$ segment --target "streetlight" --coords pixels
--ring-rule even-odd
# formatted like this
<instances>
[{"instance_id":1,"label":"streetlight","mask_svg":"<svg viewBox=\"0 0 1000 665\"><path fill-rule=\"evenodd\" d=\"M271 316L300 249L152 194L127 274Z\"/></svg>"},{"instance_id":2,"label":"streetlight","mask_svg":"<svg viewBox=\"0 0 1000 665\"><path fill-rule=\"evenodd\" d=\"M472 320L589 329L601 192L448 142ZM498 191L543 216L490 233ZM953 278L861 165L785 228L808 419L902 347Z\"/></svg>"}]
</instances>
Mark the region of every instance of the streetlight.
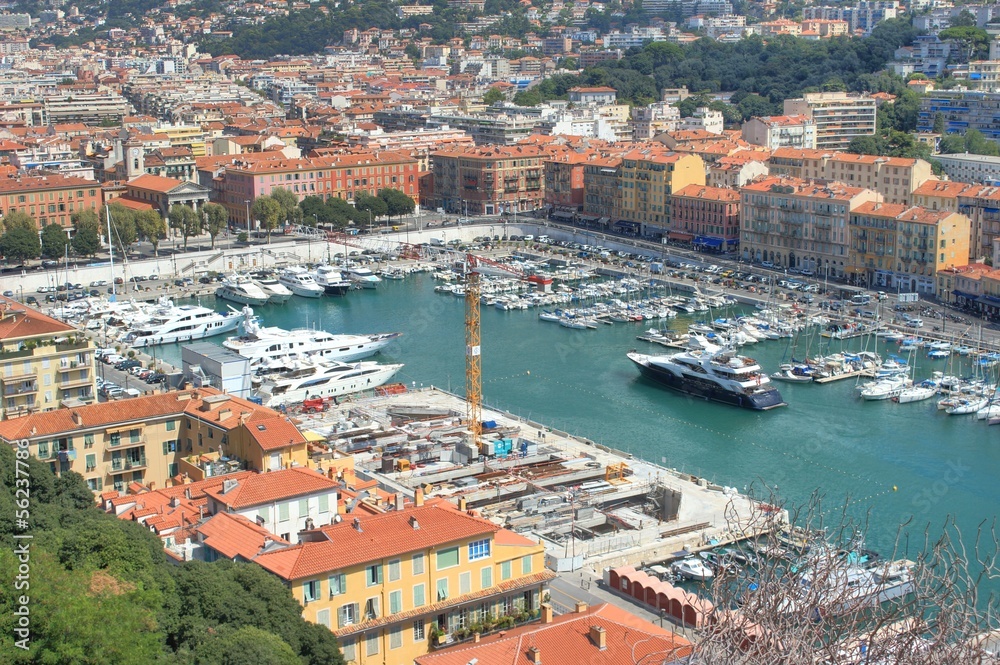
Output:
<instances>
[{"instance_id":1,"label":"streetlight","mask_svg":"<svg viewBox=\"0 0 1000 665\"><path fill-rule=\"evenodd\" d=\"M249 209L250 199L245 200L247 223L247 227L248 243L250 238L251 232L251 222Z\"/></svg>"}]
</instances>

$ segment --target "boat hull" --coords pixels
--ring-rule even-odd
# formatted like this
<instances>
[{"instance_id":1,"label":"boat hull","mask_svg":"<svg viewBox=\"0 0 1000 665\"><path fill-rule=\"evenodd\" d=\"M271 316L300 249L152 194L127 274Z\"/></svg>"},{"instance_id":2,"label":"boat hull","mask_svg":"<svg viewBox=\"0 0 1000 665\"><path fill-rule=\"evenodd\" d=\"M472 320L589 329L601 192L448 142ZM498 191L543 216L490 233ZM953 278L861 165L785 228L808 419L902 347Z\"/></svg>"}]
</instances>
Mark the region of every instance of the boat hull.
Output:
<instances>
[{"instance_id":1,"label":"boat hull","mask_svg":"<svg viewBox=\"0 0 1000 665\"><path fill-rule=\"evenodd\" d=\"M672 372L629 358L635 363L643 377L677 392L694 396L707 400L753 410L768 410L787 405L778 391L773 389L750 395L734 393L723 389L712 381L676 375Z\"/></svg>"},{"instance_id":2,"label":"boat hull","mask_svg":"<svg viewBox=\"0 0 1000 665\"><path fill-rule=\"evenodd\" d=\"M345 296L351 288L350 282L344 284L327 284L323 285L324 293L330 296Z\"/></svg>"},{"instance_id":3,"label":"boat hull","mask_svg":"<svg viewBox=\"0 0 1000 665\"><path fill-rule=\"evenodd\" d=\"M257 306L261 306L267 304L270 299L269 297L255 297L222 287L216 290L215 294L217 298L246 305Z\"/></svg>"}]
</instances>

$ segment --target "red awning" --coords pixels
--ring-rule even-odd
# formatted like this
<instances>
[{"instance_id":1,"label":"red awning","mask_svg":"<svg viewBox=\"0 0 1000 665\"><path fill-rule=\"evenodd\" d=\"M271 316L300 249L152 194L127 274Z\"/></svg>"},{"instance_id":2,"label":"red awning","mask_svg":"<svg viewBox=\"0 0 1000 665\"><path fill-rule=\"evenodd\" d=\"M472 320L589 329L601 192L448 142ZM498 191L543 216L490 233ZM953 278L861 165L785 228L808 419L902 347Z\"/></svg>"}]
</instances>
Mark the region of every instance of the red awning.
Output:
<instances>
[{"instance_id":1,"label":"red awning","mask_svg":"<svg viewBox=\"0 0 1000 665\"><path fill-rule=\"evenodd\" d=\"M668 238L672 240L685 241L690 241L694 238L693 234L686 233L680 232L672 231L668 233Z\"/></svg>"}]
</instances>

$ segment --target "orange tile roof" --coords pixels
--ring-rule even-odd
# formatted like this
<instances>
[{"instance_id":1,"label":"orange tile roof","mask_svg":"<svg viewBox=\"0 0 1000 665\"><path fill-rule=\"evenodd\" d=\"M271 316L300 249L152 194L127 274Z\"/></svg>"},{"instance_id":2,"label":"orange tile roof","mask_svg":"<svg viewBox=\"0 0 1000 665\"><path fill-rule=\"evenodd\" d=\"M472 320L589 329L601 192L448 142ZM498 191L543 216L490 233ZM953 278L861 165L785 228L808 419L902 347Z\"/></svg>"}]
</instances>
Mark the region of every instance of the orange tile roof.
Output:
<instances>
[{"instance_id":1,"label":"orange tile roof","mask_svg":"<svg viewBox=\"0 0 1000 665\"><path fill-rule=\"evenodd\" d=\"M63 333L73 333L77 332L74 327L46 315L40 311L19 303L11 298L0 296L0 341L6 342L44 335Z\"/></svg>"},{"instance_id":2,"label":"orange tile roof","mask_svg":"<svg viewBox=\"0 0 1000 665\"><path fill-rule=\"evenodd\" d=\"M309 542L281 550L260 555L254 561L285 580L301 579L336 570L345 569L359 564L409 552L423 550L477 536L489 536L499 531L500 527L484 519L460 511L444 500L433 500L420 507L368 516L346 515L343 522L320 528L330 540L319 542ZM359 520L361 531L356 530L352 521ZM411 525L410 519L415 517L418 528Z\"/></svg>"},{"instance_id":3,"label":"orange tile roof","mask_svg":"<svg viewBox=\"0 0 1000 665\"><path fill-rule=\"evenodd\" d=\"M819 182L784 176L764 176L744 186L740 191L773 192L772 187L784 187L793 189L790 195L805 197L820 197L835 200L846 200L864 192L865 188L847 186L842 183L833 181L829 182L823 181Z\"/></svg>"},{"instance_id":4,"label":"orange tile roof","mask_svg":"<svg viewBox=\"0 0 1000 665\"><path fill-rule=\"evenodd\" d=\"M299 468L292 468L267 473L251 475L238 481L238 485L224 493L221 483L205 490L206 494L231 509L238 510L282 500L336 489L338 483L311 469Z\"/></svg>"},{"instance_id":5,"label":"orange tile roof","mask_svg":"<svg viewBox=\"0 0 1000 665\"><path fill-rule=\"evenodd\" d=\"M957 197L959 194L971 191L978 186L967 183L954 181L928 180L923 183L913 191L913 196Z\"/></svg>"},{"instance_id":6,"label":"orange tile roof","mask_svg":"<svg viewBox=\"0 0 1000 665\"><path fill-rule=\"evenodd\" d=\"M875 202L867 201L851 209L851 214L865 215L877 217L895 218L910 208L907 205Z\"/></svg>"},{"instance_id":7,"label":"orange tile roof","mask_svg":"<svg viewBox=\"0 0 1000 665\"><path fill-rule=\"evenodd\" d=\"M28 177L24 176L0 180L0 194L6 193L81 188L93 188L101 184L96 181L73 176L54 175Z\"/></svg>"},{"instance_id":8,"label":"orange tile roof","mask_svg":"<svg viewBox=\"0 0 1000 665\"><path fill-rule=\"evenodd\" d=\"M163 193L168 193L184 183L180 180L148 174L143 175L133 179L127 183L128 187Z\"/></svg>"},{"instance_id":9,"label":"orange tile roof","mask_svg":"<svg viewBox=\"0 0 1000 665\"><path fill-rule=\"evenodd\" d=\"M738 191L727 188L722 188L699 185L688 185L673 193L674 197L694 198L722 202L731 202L735 203L740 201L740 195Z\"/></svg>"},{"instance_id":10,"label":"orange tile roof","mask_svg":"<svg viewBox=\"0 0 1000 665\"><path fill-rule=\"evenodd\" d=\"M203 544L229 559L233 559L238 556L248 560L253 559L267 543L266 541L287 545L286 541L274 535L243 516L226 513L219 513L197 527L196 531L203 536Z\"/></svg>"},{"instance_id":11,"label":"orange tile roof","mask_svg":"<svg viewBox=\"0 0 1000 665\"><path fill-rule=\"evenodd\" d=\"M551 623L529 625L482 638L481 642L443 650L417 657L414 661L416 665L465 665L474 659L488 665L527 665L531 662L527 651L532 647L537 648L543 663L586 663L594 665L651 662L660 663L684 658L692 655L692 645L686 639L611 604L601 604L584 612L565 614L554 618ZM590 631L595 625L605 630L606 647L602 650L590 639Z\"/></svg>"},{"instance_id":12,"label":"orange tile roof","mask_svg":"<svg viewBox=\"0 0 1000 665\"><path fill-rule=\"evenodd\" d=\"M257 419L247 424L247 430L264 451L278 450L293 445L305 443L306 439L298 429L286 418L281 416L264 419Z\"/></svg>"}]
</instances>

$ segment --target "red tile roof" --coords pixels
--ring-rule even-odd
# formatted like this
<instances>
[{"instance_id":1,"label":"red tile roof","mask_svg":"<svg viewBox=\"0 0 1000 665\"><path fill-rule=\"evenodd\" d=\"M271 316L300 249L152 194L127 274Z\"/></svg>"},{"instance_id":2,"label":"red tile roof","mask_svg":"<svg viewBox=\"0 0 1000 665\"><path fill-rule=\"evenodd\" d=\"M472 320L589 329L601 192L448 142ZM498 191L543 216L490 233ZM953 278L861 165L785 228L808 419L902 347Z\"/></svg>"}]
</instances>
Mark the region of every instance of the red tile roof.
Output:
<instances>
[{"instance_id":1,"label":"red tile roof","mask_svg":"<svg viewBox=\"0 0 1000 665\"><path fill-rule=\"evenodd\" d=\"M61 333L73 333L77 332L74 327L50 317L35 309L19 303L11 298L0 296L0 340L5 342L45 335Z\"/></svg>"},{"instance_id":2,"label":"red tile roof","mask_svg":"<svg viewBox=\"0 0 1000 665\"><path fill-rule=\"evenodd\" d=\"M408 552L419 551L477 536L488 536L500 531L500 527L484 519L459 511L445 500L431 501L420 507L368 516L347 515L343 522L320 528L329 541L303 543L299 545L259 556L254 561L266 569L287 580L301 579ZM353 523L356 518L360 523L360 532L355 528ZM411 523L411 518L416 519L416 529Z\"/></svg>"},{"instance_id":3,"label":"red tile roof","mask_svg":"<svg viewBox=\"0 0 1000 665\"><path fill-rule=\"evenodd\" d=\"M481 663L492 665L530 665L529 648L537 648L543 663L578 663L618 665L625 663L664 663L687 657L692 653L692 645L685 639L613 605L601 604L584 612L561 615L548 624L533 624L485 637L478 643L443 650L415 658L415 665L466 665L475 658ZM601 649L591 640L590 631L595 626L605 629L606 648Z\"/></svg>"},{"instance_id":4,"label":"red tile roof","mask_svg":"<svg viewBox=\"0 0 1000 665\"><path fill-rule=\"evenodd\" d=\"M163 193L168 193L182 184L181 180L148 174L145 174L133 179L127 183L130 188L134 188Z\"/></svg>"},{"instance_id":5,"label":"red tile roof","mask_svg":"<svg viewBox=\"0 0 1000 665\"><path fill-rule=\"evenodd\" d=\"M299 444L305 443L306 439L298 429L286 418L281 416L264 419L259 419L247 423L247 430L264 451L276 450Z\"/></svg>"},{"instance_id":6,"label":"red tile roof","mask_svg":"<svg viewBox=\"0 0 1000 665\"><path fill-rule=\"evenodd\" d=\"M269 540L279 544L288 544L285 540L271 534L266 530L242 516L225 513L219 513L197 527L196 531L203 536L203 544L231 560L239 556L248 560L254 558L267 543L265 541Z\"/></svg>"},{"instance_id":7,"label":"red tile roof","mask_svg":"<svg viewBox=\"0 0 1000 665\"><path fill-rule=\"evenodd\" d=\"M292 468L272 472L252 475L238 481L237 486L224 493L221 482L213 487L205 489L205 493L220 503L232 509L237 510L315 493L335 490L338 483L311 469L299 468Z\"/></svg>"}]
</instances>

